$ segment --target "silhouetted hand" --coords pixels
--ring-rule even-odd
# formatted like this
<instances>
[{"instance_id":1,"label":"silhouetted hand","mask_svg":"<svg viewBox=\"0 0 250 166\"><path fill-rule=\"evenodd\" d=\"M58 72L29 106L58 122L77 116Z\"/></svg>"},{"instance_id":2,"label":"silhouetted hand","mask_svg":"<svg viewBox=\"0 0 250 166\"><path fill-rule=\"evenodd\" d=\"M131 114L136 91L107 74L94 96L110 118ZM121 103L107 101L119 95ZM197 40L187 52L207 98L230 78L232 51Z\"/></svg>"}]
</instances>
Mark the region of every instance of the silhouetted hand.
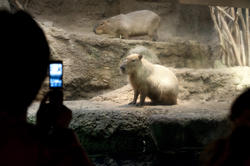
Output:
<instances>
[{"instance_id":1,"label":"silhouetted hand","mask_svg":"<svg viewBox=\"0 0 250 166\"><path fill-rule=\"evenodd\" d=\"M39 109L37 113L37 118L36 123L38 127L50 129L51 128L68 128L70 122L72 118L72 112L69 108L64 105L63 104L63 97L62 91L49 91L44 97L42 101L41 102Z\"/></svg>"}]
</instances>

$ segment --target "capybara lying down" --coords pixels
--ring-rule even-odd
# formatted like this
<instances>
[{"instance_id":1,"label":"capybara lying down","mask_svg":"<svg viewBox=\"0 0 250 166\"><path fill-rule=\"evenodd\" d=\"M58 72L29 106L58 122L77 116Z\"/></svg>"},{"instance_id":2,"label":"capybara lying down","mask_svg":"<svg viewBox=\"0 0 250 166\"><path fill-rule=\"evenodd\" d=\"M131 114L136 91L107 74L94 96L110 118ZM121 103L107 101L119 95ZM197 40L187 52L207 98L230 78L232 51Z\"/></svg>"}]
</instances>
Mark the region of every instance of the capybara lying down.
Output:
<instances>
[{"instance_id":1,"label":"capybara lying down","mask_svg":"<svg viewBox=\"0 0 250 166\"><path fill-rule=\"evenodd\" d=\"M151 63L145 59L144 59L142 55L136 54L132 54L128 56L123 62L120 67L122 73L129 75L129 79L132 86L134 90L134 97L133 101L128 104L136 104L138 96L140 95L140 101L137 105L141 106L144 105L145 98L148 96L151 100L153 104L157 104L172 105L177 103L178 87L178 81L174 73L167 68L163 66Z\"/></svg>"},{"instance_id":2,"label":"capybara lying down","mask_svg":"<svg viewBox=\"0 0 250 166\"><path fill-rule=\"evenodd\" d=\"M112 17L102 21L94 27L94 32L97 34L108 34L115 37L121 37L127 39L131 36L135 36L148 35L153 41L157 40L157 29L159 28L160 22L160 17L155 13L151 11L147 10L138 10L140 11L136 11L126 14L122 14L115 16Z\"/></svg>"}]
</instances>

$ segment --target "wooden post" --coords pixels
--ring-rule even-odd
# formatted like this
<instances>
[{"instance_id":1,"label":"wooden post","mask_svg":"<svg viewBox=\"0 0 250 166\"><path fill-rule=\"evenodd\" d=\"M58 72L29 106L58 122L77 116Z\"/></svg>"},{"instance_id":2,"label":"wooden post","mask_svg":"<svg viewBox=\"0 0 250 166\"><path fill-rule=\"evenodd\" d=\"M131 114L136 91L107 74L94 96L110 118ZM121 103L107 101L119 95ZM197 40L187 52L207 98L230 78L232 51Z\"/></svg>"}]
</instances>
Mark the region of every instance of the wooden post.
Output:
<instances>
[{"instance_id":1,"label":"wooden post","mask_svg":"<svg viewBox=\"0 0 250 166\"><path fill-rule=\"evenodd\" d=\"M249 31L250 27L249 22L249 10L247 7L246 12L246 46L245 44L246 48L246 53L247 65L250 66L250 44L249 40L250 36L249 33L250 29Z\"/></svg>"},{"instance_id":2,"label":"wooden post","mask_svg":"<svg viewBox=\"0 0 250 166\"><path fill-rule=\"evenodd\" d=\"M250 66L250 28L249 21L250 23L249 16L249 9L243 9L247 12L245 12L246 16L243 16L243 13L241 8L236 8L238 9L227 7L210 7L210 11L213 22L214 22L215 28L218 33L219 38L221 47L223 51L222 60L226 65L229 65Z\"/></svg>"},{"instance_id":3,"label":"wooden post","mask_svg":"<svg viewBox=\"0 0 250 166\"><path fill-rule=\"evenodd\" d=\"M19 9L24 10L24 7L20 4L18 0L15 0L15 3Z\"/></svg>"},{"instance_id":4,"label":"wooden post","mask_svg":"<svg viewBox=\"0 0 250 166\"><path fill-rule=\"evenodd\" d=\"M233 50L237 65L242 66L242 62L240 56L240 52L231 33L226 22L222 16L220 16L222 23L223 28L224 28L227 35L228 35L229 39L232 43Z\"/></svg>"},{"instance_id":5,"label":"wooden post","mask_svg":"<svg viewBox=\"0 0 250 166\"><path fill-rule=\"evenodd\" d=\"M240 31L240 37L241 41L240 46L241 47L242 59L244 65L248 65L246 61L247 61L247 56L246 58L245 50L244 39L242 31Z\"/></svg>"}]
</instances>

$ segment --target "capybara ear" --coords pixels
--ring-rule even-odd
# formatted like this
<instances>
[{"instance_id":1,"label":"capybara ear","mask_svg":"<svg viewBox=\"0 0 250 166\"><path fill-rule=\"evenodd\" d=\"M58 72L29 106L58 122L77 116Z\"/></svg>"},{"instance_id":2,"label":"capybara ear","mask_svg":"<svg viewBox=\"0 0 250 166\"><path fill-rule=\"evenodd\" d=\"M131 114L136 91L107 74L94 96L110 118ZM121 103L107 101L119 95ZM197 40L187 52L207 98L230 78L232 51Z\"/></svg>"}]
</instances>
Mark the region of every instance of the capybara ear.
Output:
<instances>
[{"instance_id":1,"label":"capybara ear","mask_svg":"<svg viewBox=\"0 0 250 166\"><path fill-rule=\"evenodd\" d=\"M143 57L143 55L139 54L138 58L139 58L140 61Z\"/></svg>"}]
</instances>

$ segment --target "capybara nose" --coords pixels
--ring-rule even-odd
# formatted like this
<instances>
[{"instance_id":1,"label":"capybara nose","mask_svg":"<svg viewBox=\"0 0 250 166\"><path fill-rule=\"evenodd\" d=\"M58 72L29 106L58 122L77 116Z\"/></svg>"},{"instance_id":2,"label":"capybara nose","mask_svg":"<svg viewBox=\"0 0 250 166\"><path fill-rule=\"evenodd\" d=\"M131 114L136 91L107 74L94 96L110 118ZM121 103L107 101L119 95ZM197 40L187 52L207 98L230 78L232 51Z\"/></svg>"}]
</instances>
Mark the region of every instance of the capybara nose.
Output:
<instances>
[{"instance_id":1,"label":"capybara nose","mask_svg":"<svg viewBox=\"0 0 250 166\"><path fill-rule=\"evenodd\" d=\"M125 72L125 67L124 66L120 66L120 70L123 72Z\"/></svg>"},{"instance_id":2,"label":"capybara nose","mask_svg":"<svg viewBox=\"0 0 250 166\"><path fill-rule=\"evenodd\" d=\"M95 26L94 24L93 32L96 33L96 29L98 25L97 23Z\"/></svg>"}]
</instances>

